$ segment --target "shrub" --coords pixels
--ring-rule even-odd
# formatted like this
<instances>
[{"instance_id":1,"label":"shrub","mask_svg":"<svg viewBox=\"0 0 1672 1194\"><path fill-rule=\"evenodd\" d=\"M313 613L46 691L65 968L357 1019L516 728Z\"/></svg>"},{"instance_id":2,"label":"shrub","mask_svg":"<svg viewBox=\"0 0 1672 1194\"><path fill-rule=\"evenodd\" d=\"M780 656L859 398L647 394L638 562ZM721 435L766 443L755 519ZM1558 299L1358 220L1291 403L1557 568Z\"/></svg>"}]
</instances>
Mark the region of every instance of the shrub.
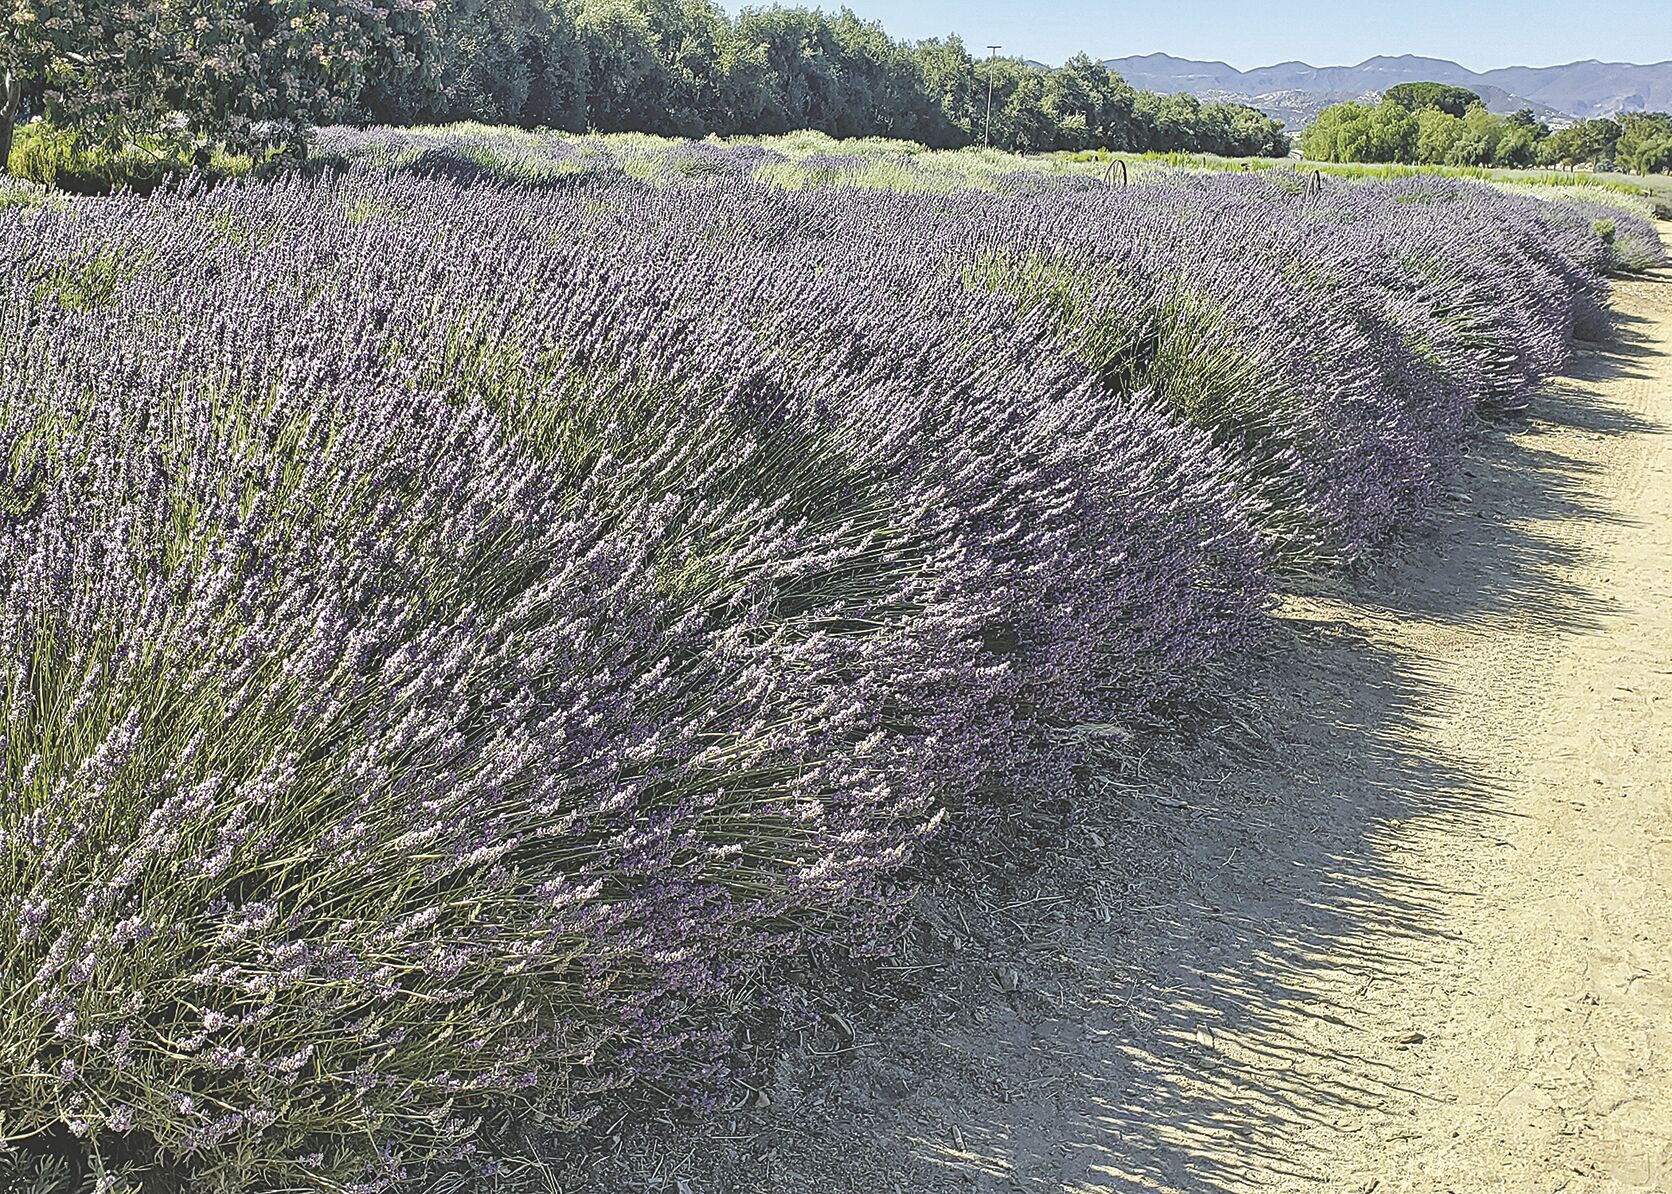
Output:
<instances>
[{"instance_id":1,"label":"shrub","mask_svg":"<svg viewBox=\"0 0 1672 1194\"><path fill-rule=\"evenodd\" d=\"M39 120L19 126L9 161L10 172L17 177L47 187L83 195L102 195L123 189L145 194L172 179L182 179L195 174L212 179L240 177L251 172L252 160L248 155L231 153L219 146L198 152L164 139L152 139L115 149L91 142L71 131L57 129Z\"/></svg>"},{"instance_id":2,"label":"shrub","mask_svg":"<svg viewBox=\"0 0 1672 1194\"><path fill-rule=\"evenodd\" d=\"M944 825L1001 824L1023 802L1069 794L1092 745L1208 682L1212 663L1260 634L1272 563L1362 551L1434 494L1480 401L1524 390L1560 362L1568 326L1597 303L1607 255L1585 218L1532 201L1445 182L1297 197L1258 178L1176 179L1122 190L1035 175L994 180L1004 193L899 194L846 185L780 190L759 183L760 155L681 145L641 183L608 157L521 141L538 186L411 176L402 141L340 174L0 211L0 242L14 257L0 429L0 920L8 925L0 1103L6 1138L65 1151L81 1176L137 1165L166 1189L376 1191L426 1182L513 1183L541 1133L574 1126L628 1084L708 1107L725 1096L739 1017L795 1011L778 966L788 957L888 950L905 866Z\"/></svg>"}]
</instances>

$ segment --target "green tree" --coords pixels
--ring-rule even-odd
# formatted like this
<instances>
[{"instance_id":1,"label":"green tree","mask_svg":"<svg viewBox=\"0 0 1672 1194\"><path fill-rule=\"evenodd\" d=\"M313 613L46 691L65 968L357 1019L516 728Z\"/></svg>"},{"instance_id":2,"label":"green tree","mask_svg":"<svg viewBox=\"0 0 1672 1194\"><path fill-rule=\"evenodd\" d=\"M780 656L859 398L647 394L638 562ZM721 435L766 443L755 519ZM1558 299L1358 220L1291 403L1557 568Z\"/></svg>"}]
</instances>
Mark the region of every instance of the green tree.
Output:
<instances>
[{"instance_id":1,"label":"green tree","mask_svg":"<svg viewBox=\"0 0 1672 1194\"><path fill-rule=\"evenodd\" d=\"M350 113L367 86L384 83L417 89L439 86L434 71L437 44L432 0L386 0L379 10L354 0L270 0L255 5L229 0L16 0L10 17L0 28L0 141L9 150L14 119L25 108L82 137L113 146L166 133L200 141L250 142L275 124L292 128Z\"/></svg>"},{"instance_id":2,"label":"green tree","mask_svg":"<svg viewBox=\"0 0 1672 1194\"><path fill-rule=\"evenodd\" d=\"M914 50L926 97L938 110L935 125L925 137L926 143L938 147L951 147L966 144L980 131L977 119L977 73L975 64L959 37L951 36L945 39L932 39L918 43Z\"/></svg>"},{"instance_id":3,"label":"green tree","mask_svg":"<svg viewBox=\"0 0 1672 1194\"><path fill-rule=\"evenodd\" d=\"M1156 111L1153 149L1164 152L1172 151L1191 152L1208 149L1201 134L1203 122L1203 106L1198 98L1187 93L1163 96Z\"/></svg>"},{"instance_id":4,"label":"green tree","mask_svg":"<svg viewBox=\"0 0 1672 1194\"><path fill-rule=\"evenodd\" d=\"M1483 103L1481 97L1476 93L1465 88L1432 82L1412 82L1395 85L1383 93L1384 100L1391 100L1412 113L1431 109L1461 118L1471 105Z\"/></svg>"},{"instance_id":5,"label":"green tree","mask_svg":"<svg viewBox=\"0 0 1672 1194\"><path fill-rule=\"evenodd\" d=\"M699 137L711 129L722 110L725 90L722 64L731 29L724 13L706 0L582 0L575 23L588 59L585 94L590 125L604 132L639 131Z\"/></svg>"},{"instance_id":6,"label":"green tree","mask_svg":"<svg viewBox=\"0 0 1672 1194\"><path fill-rule=\"evenodd\" d=\"M1453 148L1456 159L1451 164L1470 165L1491 165L1498 161L1499 147L1506 133L1505 121L1491 113L1482 104L1474 104L1464 113L1465 137Z\"/></svg>"},{"instance_id":7,"label":"green tree","mask_svg":"<svg viewBox=\"0 0 1672 1194\"><path fill-rule=\"evenodd\" d=\"M1374 107L1353 103L1334 105L1324 110L1302 134L1300 145L1306 157L1327 161L1519 166L1529 165L1539 158L1541 137L1548 131L1531 119L1531 112L1508 118L1494 115L1477 101L1458 116L1435 104L1412 112L1393 98L1389 97Z\"/></svg>"},{"instance_id":8,"label":"green tree","mask_svg":"<svg viewBox=\"0 0 1672 1194\"><path fill-rule=\"evenodd\" d=\"M939 123L939 107L930 100L918 60L907 46L891 38L879 24L862 20L844 7L831 22L831 34L842 98L834 118L836 136L880 135L924 141Z\"/></svg>"},{"instance_id":9,"label":"green tree","mask_svg":"<svg viewBox=\"0 0 1672 1194\"><path fill-rule=\"evenodd\" d=\"M1571 168L1584 164L1595 164L1603 160L1612 159L1621 130L1614 120L1603 119L1578 122L1556 131L1540 143L1535 159L1541 164Z\"/></svg>"},{"instance_id":10,"label":"green tree","mask_svg":"<svg viewBox=\"0 0 1672 1194\"><path fill-rule=\"evenodd\" d=\"M737 22L737 35L747 54L760 64L756 93L743 97L743 106L737 115L740 132L781 134L805 127L830 132L839 97L840 85L830 51L829 21L823 14L804 10L777 8L744 11Z\"/></svg>"},{"instance_id":11,"label":"green tree","mask_svg":"<svg viewBox=\"0 0 1672 1194\"><path fill-rule=\"evenodd\" d=\"M1672 118L1666 113L1622 113L1617 119L1619 131L1614 153L1615 163L1624 169L1640 174L1672 172Z\"/></svg>"},{"instance_id":12,"label":"green tree","mask_svg":"<svg viewBox=\"0 0 1672 1194\"><path fill-rule=\"evenodd\" d=\"M1449 161L1454 146L1467 135L1467 126L1461 117L1436 108L1426 108L1416 112L1419 128L1417 150L1417 161L1426 164L1443 164Z\"/></svg>"},{"instance_id":13,"label":"green tree","mask_svg":"<svg viewBox=\"0 0 1672 1194\"><path fill-rule=\"evenodd\" d=\"M1538 141L1535 129L1512 121L1503 121L1502 133L1496 144L1493 160L1496 165L1517 168L1530 166L1536 163Z\"/></svg>"},{"instance_id":14,"label":"green tree","mask_svg":"<svg viewBox=\"0 0 1672 1194\"><path fill-rule=\"evenodd\" d=\"M1046 107L1046 72L1024 69L1020 73L1008 96L1003 110L1005 137L1001 143L995 135L994 144L1016 152L1035 152L1057 148L1059 129Z\"/></svg>"},{"instance_id":15,"label":"green tree","mask_svg":"<svg viewBox=\"0 0 1672 1194\"><path fill-rule=\"evenodd\" d=\"M1395 101L1385 100L1378 105L1370 106L1349 102L1329 107L1303 132L1300 143L1304 155L1315 160L1345 162L1413 162L1418 160L1421 126L1416 116Z\"/></svg>"},{"instance_id":16,"label":"green tree","mask_svg":"<svg viewBox=\"0 0 1672 1194\"><path fill-rule=\"evenodd\" d=\"M1342 138L1343 130L1364 120L1365 107L1352 101L1326 107L1302 131L1298 142L1304 157L1313 161L1338 162L1351 160L1343 155Z\"/></svg>"},{"instance_id":17,"label":"green tree","mask_svg":"<svg viewBox=\"0 0 1672 1194\"><path fill-rule=\"evenodd\" d=\"M1212 152L1233 156L1287 157L1291 148L1291 140L1280 123L1254 108L1238 104L1204 105L1204 115L1219 128L1220 146Z\"/></svg>"},{"instance_id":18,"label":"green tree","mask_svg":"<svg viewBox=\"0 0 1672 1194\"><path fill-rule=\"evenodd\" d=\"M1092 61L1087 55L1079 54L1068 60L1061 68L1051 71L1044 79L1042 104L1047 115L1057 128L1055 147L1076 150L1096 146L1104 140L1105 114L1110 102L1113 77L1106 67Z\"/></svg>"},{"instance_id":19,"label":"green tree","mask_svg":"<svg viewBox=\"0 0 1672 1194\"><path fill-rule=\"evenodd\" d=\"M1140 93L1117 73L1110 72L1110 82L1097 139L1100 146L1111 149L1141 149L1144 129L1137 112Z\"/></svg>"},{"instance_id":20,"label":"green tree","mask_svg":"<svg viewBox=\"0 0 1672 1194\"><path fill-rule=\"evenodd\" d=\"M1407 109L1395 102L1385 101L1371 109L1369 114L1370 152L1373 156L1361 160L1410 163L1417 161L1417 146L1420 127L1416 117Z\"/></svg>"},{"instance_id":21,"label":"green tree","mask_svg":"<svg viewBox=\"0 0 1672 1194\"><path fill-rule=\"evenodd\" d=\"M370 118L387 124L469 119L490 123L513 123L578 130L585 127L588 58L571 10L558 0L441 0L435 11L436 40L433 73L441 82L439 87L414 86L411 81L377 81L368 87L359 105Z\"/></svg>"}]
</instances>

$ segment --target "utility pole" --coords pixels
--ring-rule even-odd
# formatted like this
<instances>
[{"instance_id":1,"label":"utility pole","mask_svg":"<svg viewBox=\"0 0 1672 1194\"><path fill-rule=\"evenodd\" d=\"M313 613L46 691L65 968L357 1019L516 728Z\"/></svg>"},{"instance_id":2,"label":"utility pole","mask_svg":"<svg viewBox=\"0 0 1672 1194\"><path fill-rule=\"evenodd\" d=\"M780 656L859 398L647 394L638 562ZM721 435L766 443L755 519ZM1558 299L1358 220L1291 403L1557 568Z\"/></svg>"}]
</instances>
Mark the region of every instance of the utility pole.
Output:
<instances>
[{"instance_id":1,"label":"utility pole","mask_svg":"<svg viewBox=\"0 0 1672 1194\"><path fill-rule=\"evenodd\" d=\"M998 45L989 45L989 84L986 117L984 131L984 148L990 148L990 135L995 73L994 72L994 65L996 61L996 51L1002 46Z\"/></svg>"}]
</instances>

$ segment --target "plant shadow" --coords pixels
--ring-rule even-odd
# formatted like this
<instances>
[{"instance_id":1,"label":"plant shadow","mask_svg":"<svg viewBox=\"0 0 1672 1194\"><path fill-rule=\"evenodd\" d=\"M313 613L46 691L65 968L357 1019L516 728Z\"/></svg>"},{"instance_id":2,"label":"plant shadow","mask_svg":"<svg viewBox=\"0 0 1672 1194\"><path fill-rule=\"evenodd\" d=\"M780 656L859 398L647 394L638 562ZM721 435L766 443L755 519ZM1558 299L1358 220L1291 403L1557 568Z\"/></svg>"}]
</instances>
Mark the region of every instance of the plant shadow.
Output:
<instances>
[{"instance_id":1,"label":"plant shadow","mask_svg":"<svg viewBox=\"0 0 1672 1194\"><path fill-rule=\"evenodd\" d=\"M1328 1020L1348 1034L1383 1030L1356 1024L1350 1000L1319 1000L1317 975L1329 972L1329 990L1364 991L1392 976L1418 973L1451 947L1443 928L1446 905L1475 893L1432 885L1402 861L1419 834L1498 839L1507 781L1490 766L1435 750L1432 721L1454 695L1421 648L1450 634L1514 626L1550 643L1596 630L1612 612L1608 594L1567 579L1582 557L1575 541L1625 529L1594 493L1596 467L1570 448L1584 439L1647 433L1646 417L1595 397L1596 383L1640 378L1653 349L1641 326L1625 318L1609 343L1582 345L1569 373L1537 398L1529 415L1485 427L1451 498L1383 563L1320 595L1285 600L1270 643L1240 668L1227 700L1140 735L1139 749L1096 769L1067 829L1025 825L981 859L965 859L917 901L905 954L828 994L825 1021L760 1080L759 1104L696 1128L664 1123L629 1137L592 1172L608 1188L702 1194L753 1191L1174 1191L1214 1194L1324 1182L1338 1175L1306 1172L1297 1143L1307 1133L1346 1131L1387 1103L1421 1097L1385 1042L1342 1067L1292 1033L1298 1018Z\"/></svg>"}]
</instances>

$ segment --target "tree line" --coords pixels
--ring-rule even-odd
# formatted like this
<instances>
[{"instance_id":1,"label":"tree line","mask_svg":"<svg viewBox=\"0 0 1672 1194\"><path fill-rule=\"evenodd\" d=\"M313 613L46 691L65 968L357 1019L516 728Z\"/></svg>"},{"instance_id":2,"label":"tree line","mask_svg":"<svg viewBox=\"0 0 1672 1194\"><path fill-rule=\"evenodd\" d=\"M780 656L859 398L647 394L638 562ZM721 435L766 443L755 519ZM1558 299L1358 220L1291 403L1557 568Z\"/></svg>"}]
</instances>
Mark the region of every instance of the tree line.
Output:
<instances>
[{"instance_id":1,"label":"tree line","mask_svg":"<svg viewBox=\"0 0 1672 1194\"><path fill-rule=\"evenodd\" d=\"M1580 121L1554 131L1527 109L1506 116L1489 112L1478 94L1460 87L1420 81L1389 88L1378 104L1342 103L1326 108L1299 136L1302 155L1318 161L1512 167L1550 167L1616 169L1642 174L1672 171L1672 119L1665 113L1621 113L1617 117Z\"/></svg>"},{"instance_id":2,"label":"tree line","mask_svg":"<svg viewBox=\"0 0 1672 1194\"><path fill-rule=\"evenodd\" d=\"M956 37L907 43L845 9L834 14L794 7L747 9L734 18L708 0L76 0L14 0L15 13L0 25L0 163L17 119L37 116L92 143L110 145L162 138L204 146L303 145L307 127L329 121L411 124L465 119L573 131L639 131L679 136L772 134L812 128L840 137L894 136L946 148L985 144L1016 151L1096 148L1282 156L1290 147L1280 123L1251 108L1143 92L1083 54L1054 69L1011 58L978 58Z\"/></svg>"}]
</instances>

